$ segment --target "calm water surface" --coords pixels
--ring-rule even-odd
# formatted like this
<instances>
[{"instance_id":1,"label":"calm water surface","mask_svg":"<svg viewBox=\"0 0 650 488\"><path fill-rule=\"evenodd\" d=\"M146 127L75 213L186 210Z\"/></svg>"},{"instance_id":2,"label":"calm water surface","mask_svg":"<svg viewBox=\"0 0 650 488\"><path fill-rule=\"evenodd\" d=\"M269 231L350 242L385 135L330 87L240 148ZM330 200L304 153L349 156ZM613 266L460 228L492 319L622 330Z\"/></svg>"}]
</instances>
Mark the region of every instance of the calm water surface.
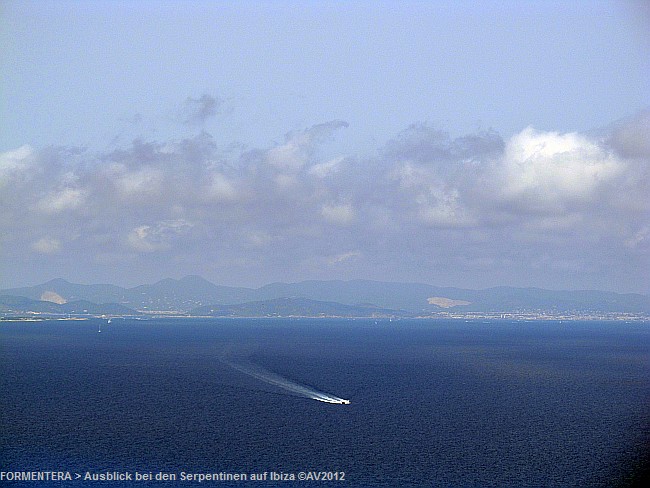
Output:
<instances>
[{"instance_id":1,"label":"calm water surface","mask_svg":"<svg viewBox=\"0 0 650 488\"><path fill-rule=\"evenodd\" d=\"M650 324L613 322L507 322L328 320L113 320L111 324L97 321L55 321L0 324L0 471L67 470L74 472L218 472L245 473L319 471L345 472L345 486L517 486L610 486L630 476L642 463L649 435L650 363ZM295 382L350 400L350 405L331 405L297 395L231 368L224 359L252 364ZM276 486L280 483L204 483L199 486ZM65 486L117 486L121 484L74 481Z\"/></svg>"}]
</instances>

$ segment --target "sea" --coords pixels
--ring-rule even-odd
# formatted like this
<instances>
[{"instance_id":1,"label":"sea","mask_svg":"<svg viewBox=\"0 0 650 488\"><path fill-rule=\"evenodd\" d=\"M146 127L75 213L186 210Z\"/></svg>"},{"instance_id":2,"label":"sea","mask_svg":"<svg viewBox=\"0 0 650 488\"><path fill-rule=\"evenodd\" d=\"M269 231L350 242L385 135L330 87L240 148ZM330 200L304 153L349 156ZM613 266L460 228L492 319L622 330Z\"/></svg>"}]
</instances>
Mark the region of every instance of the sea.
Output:
<instances>
[{"instance_id":1,"label":"sea","mask_svg":"<svg viewBox=\"0 0 650 488\"><path fill-rule=\"evenodd\" d=\"M191 319L173 318L142 320L117 319L51 320L36 322L0 322L0 484L4 486L147 486L546 487L636 486L647 474L650 433L650 322L369 319ZM329 403L322 398L349 400L349 404Z\"/></svg>"}]
</instances>

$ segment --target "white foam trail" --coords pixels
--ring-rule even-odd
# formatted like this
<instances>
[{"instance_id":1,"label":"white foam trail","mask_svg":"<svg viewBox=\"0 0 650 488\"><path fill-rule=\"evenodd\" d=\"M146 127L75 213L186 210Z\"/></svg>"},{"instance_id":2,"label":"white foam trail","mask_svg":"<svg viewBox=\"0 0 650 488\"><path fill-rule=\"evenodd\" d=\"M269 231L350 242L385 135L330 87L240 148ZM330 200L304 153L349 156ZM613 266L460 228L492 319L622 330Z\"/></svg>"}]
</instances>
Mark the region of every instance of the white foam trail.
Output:
<instances>
[{"instance_id":1,"label":"white foam trail","mask_svg":"<svg viewBox=\"0 0 650 488\"><path fill-rule=\"evenodd\" d=\"M342 404L349 404L349 401L339 397L316 390L313 388L300 384L252 364L235 363L224 359L225 363L236 370L269 384L298 395L315 400L327 403Z\"/></svg>"}]
</instances>

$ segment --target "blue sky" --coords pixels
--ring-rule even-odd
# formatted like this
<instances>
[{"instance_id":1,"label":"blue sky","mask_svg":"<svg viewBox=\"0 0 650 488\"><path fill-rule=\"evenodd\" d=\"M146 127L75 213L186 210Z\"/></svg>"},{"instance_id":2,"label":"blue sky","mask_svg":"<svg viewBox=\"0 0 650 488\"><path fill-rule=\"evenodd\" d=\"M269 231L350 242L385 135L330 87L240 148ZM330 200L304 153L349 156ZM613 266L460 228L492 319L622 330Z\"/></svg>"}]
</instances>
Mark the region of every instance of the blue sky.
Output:
<instances>
[{"instance_id":1,"label":"blue sky","mask_svg":"<svg viewBox=\"0 0 650 488\"><path fill-rule=\"evenodd\" d=\"M273 281L364 278L422 282L475 288L506 285L650 292L649 267L648 170L650 41L648 8L640 2L301 2L5 1L0 8L2 51L0 58L0 287L30 284L60 276L74 281L134 284L194 273L218 283L254 286Z\"/></svg>"}]
</instances>

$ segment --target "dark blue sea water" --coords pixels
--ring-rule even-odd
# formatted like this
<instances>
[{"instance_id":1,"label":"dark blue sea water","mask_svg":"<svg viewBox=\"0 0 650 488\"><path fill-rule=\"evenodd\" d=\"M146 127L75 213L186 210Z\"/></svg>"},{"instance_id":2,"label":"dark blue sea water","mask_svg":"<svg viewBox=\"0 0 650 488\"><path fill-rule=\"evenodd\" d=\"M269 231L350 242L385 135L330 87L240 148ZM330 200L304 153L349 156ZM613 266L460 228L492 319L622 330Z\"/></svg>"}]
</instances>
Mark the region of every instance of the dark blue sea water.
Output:
<instances>
[{"instance_id":1,"label":"dark blue sea water","mask_svg":"<svg viewBox=\"0 0 650 488\"><path fill-rule=\"evenodd\" d=\"M612 486L636 474L643 463L650 431L650 324L614 322L509 322L326 320L164 320L136 321L115 319L98 333L99 321L50 321L34 323L0 323L0 471L140 472L241 473L330 471L345 474L345 481L324 483L330 486L392 486L467 487ZM351 400L351 405L333 405L301 397L242 373L223 362L224 357L244 360L296 382ZM232 483L206 481L196 486L292 486L299 483L262 482ZM120 486L115 483L76 481L60 484L64 486ZM136 486L193 486L179 482L140 483ZM307 482L304 486L322 486L321 482ZM39 486L10 482L10 486Z\"/></svg>"}]
</instances>

